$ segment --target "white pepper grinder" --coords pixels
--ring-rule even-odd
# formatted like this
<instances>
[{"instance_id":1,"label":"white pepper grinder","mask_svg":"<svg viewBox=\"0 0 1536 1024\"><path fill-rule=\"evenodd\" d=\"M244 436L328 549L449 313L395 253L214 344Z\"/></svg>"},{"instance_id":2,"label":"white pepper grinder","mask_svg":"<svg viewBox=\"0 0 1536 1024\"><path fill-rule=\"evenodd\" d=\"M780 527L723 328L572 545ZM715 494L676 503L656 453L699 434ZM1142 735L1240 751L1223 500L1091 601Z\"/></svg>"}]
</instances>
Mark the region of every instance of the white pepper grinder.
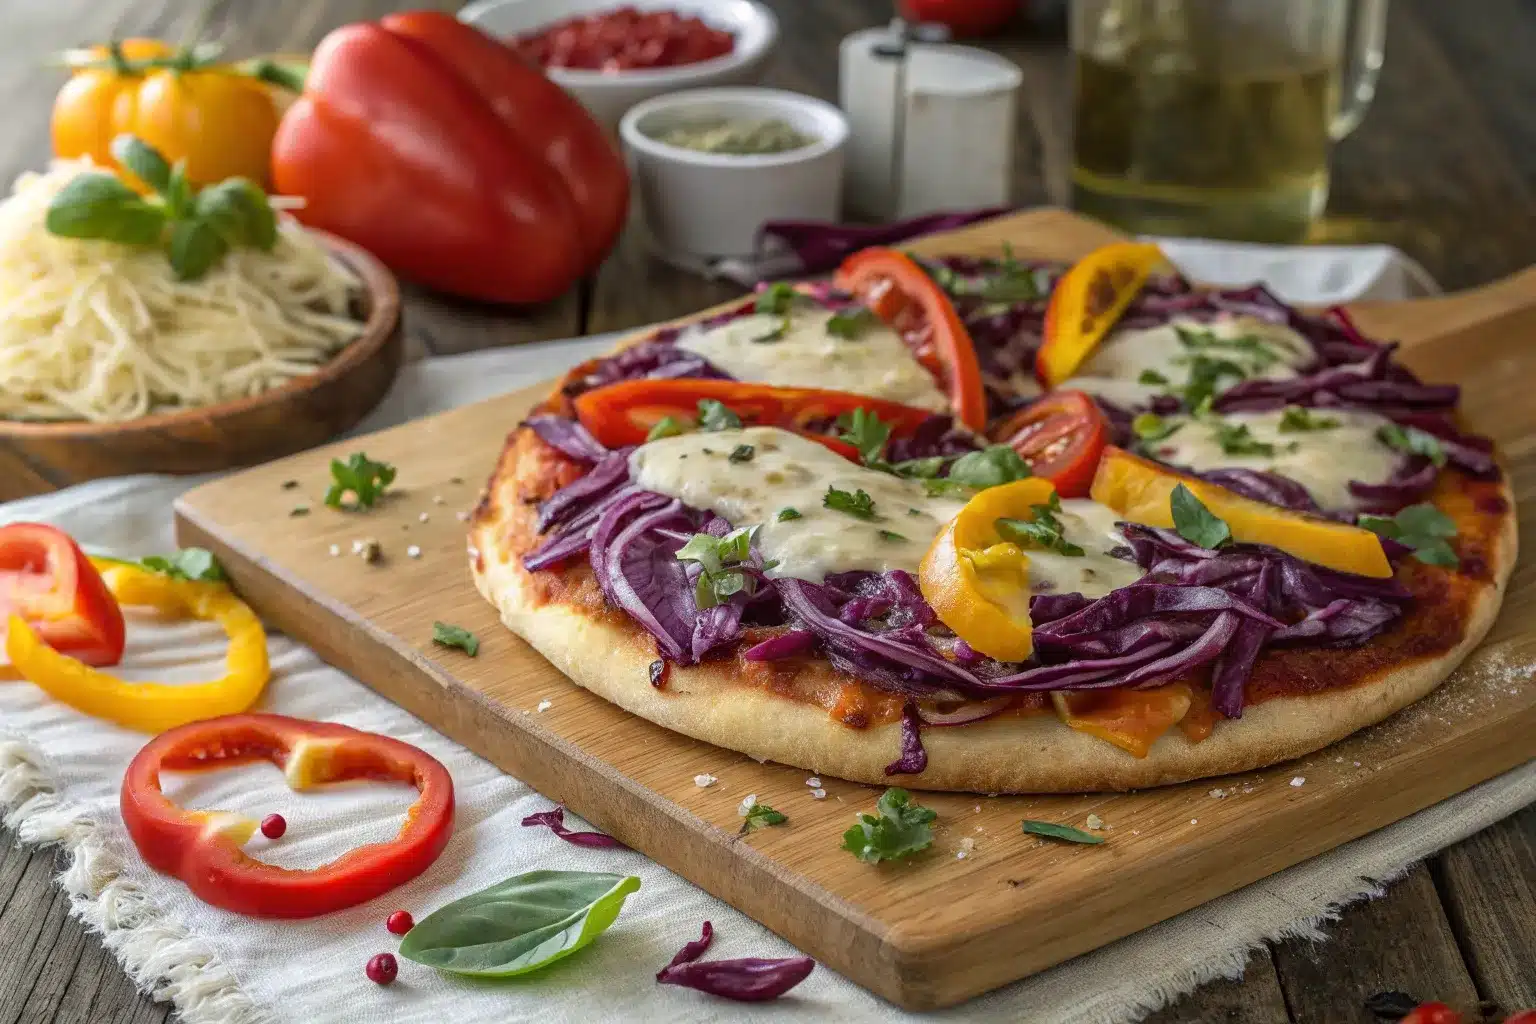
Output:
<instances>
[{"instance_id":1,"label":"white pepper grinder","mask_svg":"<svg viewBox=\"0 0 1536 1024\"><path fill-rule=\"evenodd\" d=\"M910 25L898 18L886 27L863 30L846 37L840 45L840 105L851 124L846 150L845 209L860 217L878 220L902 219L938 211L1005 205L1010 202L1020 71L1012 62L982 49L945 44L942 27Z\"/></svg>"}]
</instances>

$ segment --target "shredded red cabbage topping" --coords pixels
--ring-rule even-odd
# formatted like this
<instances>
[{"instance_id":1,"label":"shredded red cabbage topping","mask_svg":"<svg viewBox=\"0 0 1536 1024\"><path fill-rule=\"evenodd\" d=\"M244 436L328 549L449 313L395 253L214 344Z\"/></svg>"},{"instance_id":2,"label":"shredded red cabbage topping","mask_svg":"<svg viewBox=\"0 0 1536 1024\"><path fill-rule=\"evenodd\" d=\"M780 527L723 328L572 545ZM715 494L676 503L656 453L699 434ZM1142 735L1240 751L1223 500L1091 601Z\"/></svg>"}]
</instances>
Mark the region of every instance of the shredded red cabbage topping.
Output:
<instances>
[{"instance_id":1,"label":"shredded red cabbage topping","mask_svg":"<svg viewBox=\"0 0 1536 1024\"><path fill-rule=\"evenodd\" d=\"M540 812L524 817L521 823L524 827L547 827L559 838L574 845L597 848L608 848L629 849L624 844L612 837L602 833L570 830L564 823L564 810L562 806L557 806L548 811Z\"/></svg>"},{"instance_id":2,"label":"shredded red cabbage topping","mask_svg":"<svg viewBox=\"0 0 1536 1024\"><path fill-rule=\"evenodd\" d=\"M656 976L658 982L692 988L705 993L736 1001L755 1002L771 1000L783 995L805 980L816 966L814 960L804 956L780 959L746 958L712 961L699 961L713 941L712 923L705 921L700 939L688 942Z\"/></svg>"}]
</instances>

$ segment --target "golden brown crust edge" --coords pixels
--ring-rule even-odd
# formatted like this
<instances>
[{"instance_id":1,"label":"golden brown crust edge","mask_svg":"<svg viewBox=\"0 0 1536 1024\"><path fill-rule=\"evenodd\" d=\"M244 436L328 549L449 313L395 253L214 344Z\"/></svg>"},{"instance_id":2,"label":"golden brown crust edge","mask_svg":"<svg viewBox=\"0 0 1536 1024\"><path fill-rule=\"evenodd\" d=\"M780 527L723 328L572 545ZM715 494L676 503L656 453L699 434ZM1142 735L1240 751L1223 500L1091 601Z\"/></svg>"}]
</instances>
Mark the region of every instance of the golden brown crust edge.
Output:
<instances>
[{"instance_id":1,"label":"golden brown crust edge","mask_svg":"<svg viewBox=\"0 0 1536 1024\"><path fill-rule=\"evenodd\" d=\"M1157 740L1147 757L1138 759L1104 741L1063 726L1053 715L999 718L961 727L931 728L922 733L929 765L921 775L886 776L883 768L899 756L900 724L854 729L835 721L820 706L786 700L767 691L739 685L730 662L671 668L663 690L650 685L648 669L657 656L648 636L628 622L534 599L517 555L498 550L497 536L507 536L507 515L523 514L505 477L507 458L493 480L489 503L471 530L471 544L482 554L472 560L477 589L496 607L503 622L576 683L639 716L671 730L752 756L859 782L985 793L1123 791L1251 770L1310 753L1385 718L1430 693L1480 643L1495 619L1516 558L1518 532L1507 480L1501 488L1509 508L1489 561L1493 583L1476 594L1460 643L1443 654L1390 670L1377 679L1334 691L1271 699L1248 708L1240 720L1219 722L1209 738L1194 744L1176 729Z\"/></svg>"}]
</instances>

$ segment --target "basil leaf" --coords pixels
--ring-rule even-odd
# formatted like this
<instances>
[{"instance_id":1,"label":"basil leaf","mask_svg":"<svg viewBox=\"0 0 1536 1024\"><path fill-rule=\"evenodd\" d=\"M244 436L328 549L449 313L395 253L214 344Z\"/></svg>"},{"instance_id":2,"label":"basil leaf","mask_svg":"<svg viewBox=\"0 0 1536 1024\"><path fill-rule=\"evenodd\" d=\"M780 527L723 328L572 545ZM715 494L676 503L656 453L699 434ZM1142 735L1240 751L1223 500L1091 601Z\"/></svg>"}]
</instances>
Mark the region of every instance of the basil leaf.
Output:
<instances>
[{"instance_id":1,"label":"basil leaf","mask_svg":"<svg viewBox=\"0 0 1536 1024\"><path fill-rule=\"evenodd\" d=\"M433 642L441 646L458 648L471 657L477 656L479 648L479 640L473 633L464 628L435 620L433 624Z\"/></svg>"},{"instance_id":2,"label":"basil leaf","mask_svg":"<svg viewBox=\"0 0 1536 1024\"><path fill-rule=\"evenodd\" d=\"M229 243L210 223L200 220L181 220L173 223L170 236L168 253L171 266L179 279L185 281L195 280L203 276L229 249Z\"/></svg>"},{"instance_id":3,"label":"basil leaf","mask_svg":"<svg viewBox=\"0 0 1536 1024\"><path fill-rule=\"evenodd\" d=\"M1026 819L1022 821L1022 829L1024 833L1081 844L1097 845L1105 842L1105 838L1073 827L1038 820Z\"/></svg>"},{"instance_id":4,"label":"basil leaf","mask_svg":"<svg viewBox=\"0 0 1536 1024\"><path fill-rule=\"evenodd\" d=\"M868 493L861 489L852 493L830 486L823 498L823 504L826 508L842 512L860 519L869 520L876 518L874 502Z\"/></svg>"},{"instance_id":5,"label":"basil leaf","mask_svg":"<svg viewBox=\"0 0 1536 1024\"><path fill-rule=\"evenodd\" d=\"M1360 515L1356 524L1385 538L1394 540L1412 549L1414 557L1423 563L1452 568L1459 567L1459 559L1448 541L1456 535L1456 526L1454 521L1430 503L1421 503L1402 509L1393 517Z\"/></svg>"},{"instance_id":6,"label":"basil leaf","mask_svg":"<svg viewBox=\"0 0 1536 1024\"><path fill-rule=\"evenodd\" d=\"M1013 448L1007 445L992 445L980 451L970 452L957 459L950 469L947 480L978 490L1032 477L1032 470Z\"/></svg>"},{"instance_id":7,"label":"basil leaf","mask_svg":"<svg viewBox=\"0 0 1536 1024\"><path fill-rule=\"evenodd\" d=\"M755 829L762 827L779 825L787 823L787 816L765 804L755 803L746 812L739 834L744 834Z\"/></svg>"},{"instance_id":8,"label":"basil leaf","mask_svg":"<svg viewBox=\"0 0 1536 1024\"><path fill-rule=\"evenodd\" d=\"M697 422L700 429L711 432L729 429L739 429L742 425L741 419L731 410L719 401L711 399L700 399L697 404L698 418Z\"/></svg>"},{"instance_id":9,"label":"basil leaf","mask_svg":"<svg viewBox=\"0 0 1536 1024\"><path fill-rule=\"evenodd\" d=\"M1206 507L1184 484L1179 483L1171 494L1171 513L1176 531L1185 539L1203 548L1214 549L1230 541L1231 533L1228 524L1210 512Z\"/></svg>"},{"instance_id":10,"label":"basil leaf","mask_svg":"<svg viewBox=\"0 0 1536 1024\"><path fill-rule=\"evenodd\" d=\"M201 190L193 201L194 216L209 222L231 245L244 245L270 251L277 239L277 220L265 194L255 184L244 178L230 178Z\"/></svg>"},{"instance_id":11,"label":"basil leaf","mask_svg":"<svg viewBox=\"0 0 1536 1024\"><path fill-rule=\"evenodd\" d=\"M211 582L226 582L228 577L223 568L212 553L205 549L193 547L179 550L168 556L148 556L137 563L140 567L163 576L179 580Z\"/></svg>"},{"instance_id":12,"label":"basil leaf","mask_svg":"<svg viewBox=\"0 0 1536 1024\"><path fill-rule=\"evenodd\" d=\"M788 312L796 299L798 294L792 285L786 282L776 282L758 294L754 306L755 312L777 315L782 315Z\"/></svg>"},{"instance_id":13,"label":"basil leaf","mask_svg":"<svg viewBox=\"0 0 1536 1024\"><path fill-rule=\"evenodd\" d=\"M1390 423L1381 427L1377 433L1378 439L1388 446L1407 454L1428 458L1435 467L1443 467L1447 461L1447 456L1438 438L1428 432L1412 427L1404 427L1394 423Z\"/></svg>"},{"instance_id":14,"label":"basil leaf","mask_svg":"<svg viewBox=\"0 0 1536 1024\"><path fill-rule=\"evenodd\" d=\"M115 137L110 144L110 152L116 161L156 192L164 193L169 186L172 170L170 165L159 152L140 139L130 134L122 134Z\"/></svg>"},{"instance_id":15,"label":"basil leaf","mask_svg":"<svg viewBox=\"0 0 1536 1024\"><path fill-rule=\"evenodd\" d=\"M896 463L893 467L897 474L904 477L928 479L936 477L947 460L948 456L932 456L907 460Z\"/></svg>"},{"instance_id":16,"label":"basil leaf","mask_svg":"<svg viewBox=\"0 0 1536 1024\"><path fill-rule=\"evenodd\" d=\"M147 202L114 175L103 173L84 173L66 183L50 202L45 218L45 227L49 233L62 237L100 240L129 245L158 245L167 222L164 210Z\"/></svg>"},{"instance_id":17,"label":"basil leaf","mask_svg":"<svg viewBox=\"0 0 1536 1024\"><path fill-rule=\"evenodd\" d=\"M834 314L826 321L825 328L829 335L850 340L857 339L864 331L877 324L877 319L870 309L860 306L851 306Z\"/></svg>"},{"instance_id":18,"label":"basil leaf","mask_svg":"<svg viewBox=\"0 0 1536 1024\"><path fill-rule=\"evenodd\" d=\"M453 974L487 977L510 977L537 970L588 945L615 921L627 896L640 888L640 878L606 873L541 870L518 875L441 908L417 923L406 935L399 948L401 957Z\"/></svg>"},{"instance_id":19,"label":"basil leaf","mask_svg":"<svg viewBox=\"0 0 1536 1024\"><path fill-rule=\"evenodd\" d=\"M193 187L186 173L185 160L176 163L172 169L166 186L161 192L168 215L173 221L187 218L191 214Z\"/></svg>"}]
</instances>

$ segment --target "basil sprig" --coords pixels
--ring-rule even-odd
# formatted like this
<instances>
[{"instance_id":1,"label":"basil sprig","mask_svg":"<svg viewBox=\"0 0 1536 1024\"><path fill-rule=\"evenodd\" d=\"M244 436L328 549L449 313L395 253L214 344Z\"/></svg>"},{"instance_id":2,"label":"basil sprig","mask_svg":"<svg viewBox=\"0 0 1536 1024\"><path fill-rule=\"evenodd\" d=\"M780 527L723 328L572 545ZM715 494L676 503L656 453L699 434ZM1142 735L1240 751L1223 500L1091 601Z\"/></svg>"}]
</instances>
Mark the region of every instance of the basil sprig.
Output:
<instances>
[{"instance_id":1,"label":"basil sprig","mask_svg":"<svg viewBox=\"0 0 1536 1024\"><path fill-rule=\"evenodd\" d=\"M755 526L734 529L721 538L705 533L694 534L675 556L677 560L697 562L701 569L695 585L696 606L702 610L726 603L734 595L744 591L751 595L755 587L756 579L740 570L739 566L749 560L752 542L759 528Z\"/></svg>"},{"instance_id":2,"label":"basil sprig","mask_svg":"<svg viewBox=\"0 0 1536 1024\"><path fill-rule=\"evenodd\" d=\"M116 175L108 172L86 172L70 180L51 201L44 221L48 231L57 236L163 249L176 276L183 281L200 278L233 247L250 247L270 252L277 240L277 218L260 186L237 176L197 190L187 179L184 160L171 166L160 153L133 135L118 135L110 145L113 157L154 192L142 197Z\"/></svg>"},{"instance_id":3,"label":"basil sprig","mask_svg":"<svg viewBox=\"0 0 1536 1024\"><path fill-rule=\"evenodd\" d=\"M400 956L447 973L485 977L508 977L538 970L587 946L616 920L627 896L642 886L639 877L576 871L536 871L516 876L440 908L416 924L400 943Z\"/></svg>"},{"instance_id":4,"label":"basil sprig","mask_svg":"<svg viewBox=\"0 0 1536 1024\"><path fill-rule=\"evenodd\" d=\"M1375 533L1381 537L1394 540L1412 549L1415 558L1423 563L1450 568L1459 567L1459 559L1449 542L1457 533L1455 521L1430 503L1421 503L1404 508L1392 517L1369 515L1359 515L1358 525Z\"/></svg>"},{"instance_id":5,"label":"basil sprig","mask_svg":"<svg viewBox=\"0 0 1536 1024\"><path fill-rule=\"evenodd\" d=\"M1227 523L1209 511L1205 505L1181 482L1174 489L1171 495L1171 513L1176 531L1183 538L1203 548L1214 549L1231 541L1232 535Z\"/></svg>"}]
</instances>

